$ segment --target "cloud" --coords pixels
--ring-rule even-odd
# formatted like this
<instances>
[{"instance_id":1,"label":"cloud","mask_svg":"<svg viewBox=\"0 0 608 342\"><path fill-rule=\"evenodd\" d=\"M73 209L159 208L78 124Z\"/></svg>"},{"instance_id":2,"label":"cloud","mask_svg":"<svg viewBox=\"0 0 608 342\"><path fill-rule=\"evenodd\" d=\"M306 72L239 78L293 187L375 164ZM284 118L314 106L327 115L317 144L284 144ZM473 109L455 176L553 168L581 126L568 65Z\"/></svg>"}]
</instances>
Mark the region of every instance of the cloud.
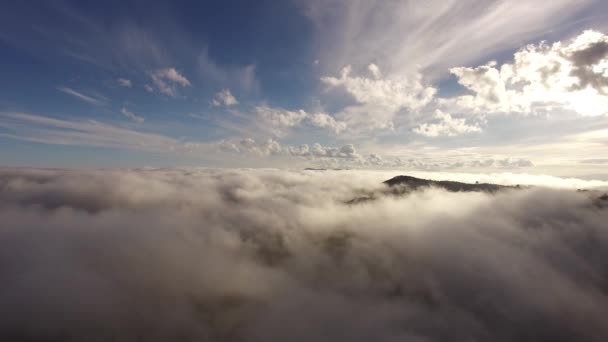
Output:
<instances>
[{"instance_id":1,"label":"cloud","mask_svg":"<svg viewBox=\"0 0 608 342\"><path fill-rule=\"evenodd\" d=\"M0 127L8 129L10 133L0 133L0 136L20 140L52 144L83 146L91 146L123 148L152 151L170 151L180 147L181 143L174 139L157 134L139 132L95 121L73 121L53 118L23 113L5 113L0 113Z\"/></svg>"},{"instance_id":2,"label":"cloud","mask_svg":"<svg viewBox=\"0 0 608 342\"><path fill-rule=\"evenodd\" d=\"M86 95L71 88L65 87L58 87L57 89L62 92L69 95L86 102L95 105L104 105L107 101L108 100L102 97L95 97L87 95Z\"/></svg>"},{"instance_id":3,"label":"cloud","mask_svg":"<svg viewBox=\"0 0 608 342\"><path fill-rule=\"evenodd\" d=\"M154 88L150 85L149 84L145 84L144 87L145 90L150 93L154 92Z\"/></svg>"},{"instance_id":4,"label":"cloud","mask_svg":"<svg viewBox=\"0 0 608 342\"><path fill-rule=\"evenodd\" d=\"M490 156L466 154L453 156L445 154L437 156L409 157L397 156L386 153L371 153L358 151L352 143L339 146L323 145L318 143L294 145L286 144L271 138L265 139L241 138L243 139L228 139L215 142L201 143L188 143L183 147L189 150L210 153L219 151L223 153L238 154L244 157L251 156L265 158L266 162L274 158L278 158L291 167L297 166L327 168L368 169L400 169L424 171L457 170L496 170L510 170L534 167L533 161L525 158L513 156Z\"/></svg>"},{"instance_id":5,"label":"cloud","mask_svg":"<svg viewBox=\"0 0 608 342\"><path fill-rule=\"evenodd\" d=\"M580 163L589 164L608 164L608 158L597 158L595 159L586 159L579 161Z\"/></svg>"},{"instance_id":6,"label":"cloud","mask_svg":"<svg viewBox=\"0 0 608 342\"><path fill-rule=\"evenodd\" d=\"M25 169L0 171L0 251L2 287L0 294L0 335L7 340L137 340L156 341L176 339L229 341L433 341L473 339L495 341L524 339L551 340L604 341L608 336L605 318L608 313L604 272L608 246L607 209L599 207L590 193L542 188L525 189L492 195L480 193L451 193L431 188L400 197L385 196L357 205L346 205L347 200L384 188L381 182L395 174L351 171L205 170L58 171Z\"/></svg>"},{"instance_id":7,"label":"cloud","mask_svg":"<svg viewBox=\"0 0 608 342\"><path fill-rule=\"evenodd\" d=\"M329 114L323 113L309 113L303 110L291 110L263 105L255 107L258 128L263 131L267 131L278 137L283 137L287 135L291 129L295 128L304 124L319 128L327 129L335 134L339 134L346 130L347 126L345 122L337 120Z\"/></svg>"},{"instance_id":8,"label":"cloud","mask_svg":"<svg viewBox=\"0 0 608 342\"><path fill-rule=\"evenodd\" d=\"M351 143L340 147L324 146L318 143L295 146L282 144L274 139L258 140L251 138L224 140L215 144L221 151L228 152L246 154L252 154L258 156L288 156L305 158L312 161L316 161L324 159L344 159L347 161L359 161L360 157Z\"/></svg>"},{"instance_id":9,"label":"cloud","mask_svg":"<svg viewBox=\"0 0 608 342\"><path fill-rule=\"evenodd\" d=\"M142 117L137 115L123 107L121 110L121 112L122 114L136 123L140 124L143 123L145 119Z\"/></svg>"},{"instance_id":10,"label":"cloud","mask_svg":"<svg viewBox=\"0 0 608 342\"><path fill-rule=\"evenodd\" d=\"M368 65L368 69L372 76L377 79L380 79L382 75L380 70L378 66L375 64L373 63Z\"/></svg>"},{"instance_id":11,"label":"cloud","mask_svg":"<svg viewBox=\"0 0 608 342\"><path fill-rule=\"evenodd\" d=\"M178 94L177 90L178 86L183 87L188 87L192 85L189 80L181 74L174 68L165 68L156 70L150 73L150 76L154 84L161 93L171 97L176 97Z\"/></svg>"},{"instance_id":12,"label":"cloud","mask_svg":"<svg viewBox=\"0 0 608 342\"><path fill-rule=\"evenodd\" d=\"M356 70L365 68L372 63L382 67L383 75L406 76L419 70L429 77L437 77L450 67L475 63L483 56L493 55L511 49L519 48L521 43L538 39L551 30L553 34L568 35L568 29L580 27L573 19L584 11L592 11L600 2L591 0L561 0L531 3L526 1L505 2L498 0L481 1L477 0L448 1L430 0L421 7L416 0L392 1L332 0L296 1L314 24L318 47L316 55L322 63L321 67L326 72L332 73L349 64ZM602 23L601 17L591 17L596 23ZM586 20L585 25L594 24Z\"/></svg>"},{"instance_id":13,"label":"cloud","mask_svg":"<svg viewBox=\"0 0 608 342\"><path fill-rule=\"evenodd\" d=\"M261 105L254 108L255 114L260 120L261 128L268 130L276 136L281 137L286 135L289 129L300 124L308 115L305 111L301 110L293 111Z\"/></svg>"},{"instance_id":14,"label":"cloud","mask_svg":"<svg viewBox=\"0 0 608 342\"><path fill-rule=\"evenodd\" d=\"M534 165L532 161L526 158L508 157L499 158L485 157L449 157L439 158L435 157L413 158L398 157L376 153L372 153L359 157L355 163L350 164L351 167L378 169L405 169L411 171L432 171L437 172L443 170L474 170L517 169L533 167Z\"/></svg>"},{"instance_id":15,"label":"cloud","mask_svg":"<svg viewBox=\"0 0 608 342\"><path fill-rule=\"evenodd\" d=\"M528 159L510 154L506 156L468 153L452 155L444 153L432 154L403 151L399 153L375 150L362 152L356 150L354 144L330 145L322 145L318 143L294 145L282 142L272 138L231 138L219 140L199 141L173 138L162 134L141 132L95 121L76 121L59 119L24 113L5 112L0 114L0 137L48 144L80 146L92 146L139 150L164 153L177 153L202 158L213 157L215 162L235 159L234 154L240 154L238 166L265 165L273 161L274 165L311 166L333 168L377 168L384 169L397 168L415 170L518 168L534 166ZM124 108L120 111L124 116L134 115L133 121L139 123L145 120Z\"/></svg>"},{"instance_id":16,"label":"cloud","mask_svg":"<svg viewBox=\"0 0 608 342\"><path fill-rule=\"evenodd\" d=\"M235 97L232 94L229 89L224 89L217 93L216 93L215 97L212 101L212 105L216 107L222 106L231 106L235 105L239 103Z\"/></svg>"},{"instance_id":17,"label":"cloud","mask_svg":"<svg viewBox=\"0 0 608 342\"><path fill-rule=\"evenodd\" d=\"M347 129L347 126L345 122L337 120L333 117L325 113L316 113L312 114L309 114L308 118L310 123L314 126L328 129L334 133L339 134Z\"/></svg>"},{"instance_id":18,"label":"cloud","mask_svg":"<svg viewBox=\"0 0 608 342\"><path fill-rule=\"evenodd\" d=\"M586 31L569 42L557 42L550 44L543 42L537 45L529 45L515 53L513 64L506 63L500 66L493 62L475 68L461 67L450 69L461 84L475 95L465 95L450 99L446 103L462 110L471 110L477 113L529 113L571 110L581 115L596 116L607 112L608 100L608 37L601 33L593 31Z\"/></svg>"},{"instance_id":19,"label":"cloud","mask_svg":"<svg viewBox=\"0 0 608 342\"><path fill-rule=\"evenodd\" d=\"M321 81L328 89L341 88L354 98L355 104L349 105L335 114L350 129L357 132L362 132L379 129L388 130L393 129L393 119L400 110L416 111L430 103L436 92L436 88L423 86L420 74L414 74L409 77L401 78L380 78L381 74L378 66L371 64L368 69L372 72L372 78L361 76L353 76L351 66L347 66L342 69L339 77L327 76L322 77Z\"/></svg>"},{"instance_id":20,"label":"cloud","mask_svg":"<svg viewBox=\"0 0 608 342\"><path fill-rule=\"evenodd\" d=\"M228 66L220 65L209 56L209 52L206 47L199 56L198 61L198 69L202 77L212 81L223 86L240 89L250 92L256 91L259 86L259 83L256 77L256 66L252 64L241 66Z\"/></svg>"},{"instance_id":21,"label":"cloud","mask_svg":"<svg viewBox=\"0 0 608 342\"><path fill-rule=\"evenodd\" d=\"M477 125L467 125L465 118L453 118L449 113L445 113L437 109L434 116L441 121L432 124L426 123L422 124L414 129L415 133L429 137L450 136L455 136L475 132L480 132L481 128Z\"/></svg>"},{"instance_id":22,"label":"cloud","mask_svg":"<svg viewBox=\"0 0 608 342\"><path fill-rule=\"evenodd\" d=\"M130 88L132 87L132 83L131 80L122 78L118 78L117 81L117 82L120 86Z\"/></svg>"}]
</instances>

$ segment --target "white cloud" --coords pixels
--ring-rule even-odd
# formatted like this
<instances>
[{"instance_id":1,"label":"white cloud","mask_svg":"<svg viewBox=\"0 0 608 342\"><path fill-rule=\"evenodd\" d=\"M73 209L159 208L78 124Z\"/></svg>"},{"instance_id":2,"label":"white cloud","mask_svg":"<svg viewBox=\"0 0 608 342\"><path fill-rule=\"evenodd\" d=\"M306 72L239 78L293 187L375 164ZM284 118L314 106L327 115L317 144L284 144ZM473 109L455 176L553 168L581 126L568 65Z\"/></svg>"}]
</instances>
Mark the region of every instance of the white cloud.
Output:
<instances>
[{"instance_id":1,"label":"white cloud","mask_svg":"<svg viewBox=\"0 0 608 342\"><path fill-rule=\"evenodd\" d=\"M0 136L20 140L52 144L84 146L92 146L122 148L156 151L170 151L180 147L181 143L173 138L151 133L144 133L94 121L70 121L23 113L0 113L0 126L13 133L0 133Z\"/></svg>"},{"instance_id":2,"label":"white cloud","mask_svg":"<svg viewBox=\"0 0 608 342\"><path fill-rule=\"evenodd\" d=\"M55 340L59 334L80 341L101 339L158 341L177 336L185 340L276 341L467 341L474 335L488 341L511 341L522 337L540 341L600 341L607 340L605 278L608 210L594 199L595 194L559 189L533 188L495 193L453 193L437 189L426 189L396 196L381 182L398 174L394 172L337 171L229 170L192 169L87 171L80 170L1 169L0 220L2 224L0 244L2 290L0 294L3 340L34 334L38 340ZM577 185L586 189L593 182L508 173L494 174L421 173L429 178L519 184ZM353 205L346 202L367 195L373 199Z\"/></svg>"},{"instance_id":3,"label":"white cloud","mask_svg":"<svg viewBox=\"0 0 608 342\"><path fill-rule=\"evenodd\" d=\"M132 83L131 80L123 78L119 78L118 77L117 82L120 86L130 88L132 87Z\"/></svg>"},{"instance_id":4,"label":"white cloud","mask_svg":"<svg viewBox=\"0 0 608 342\"><path fill-rule=\"evenodd\" d=\"M217 93L216 93L215 97L212 101L213 106L231 106L236 105L239 103L237 99L233 96L229 89L224 89Z\"/></svg>"},{"instance_id":5,"label":"white cloud","mask_svg":"<svg viewBox=\"0 0 608 342\"><path fill-rule=\"evenodd\" d=\"M311 144L303 144L296 146L283 144L274 139L258 140L251 138L244 138L242 139L233 139L220 141L214 144L218 150L225 152L243 154L248 154L261 157L277 156L302 158L311 161L316 166L317 162L329 159L338 160L344 160L340 163L349 163L356 162L353 166L360 163L361 157L356 151L355 147L351 144L336 147L332 146L324 146L318 143Z\"/></svg>"},{"instance_id":6,"label":"white cloud","mask_svg":"<svg viewBox=\"0 0 608 342\"><path fill-rule=\"evenodd\" d=\"M497 52L519 47L522 41L531 41L551 30L560 34L572 27L563 25L582 11L602 1L584 0L526 1L476 0L447 1L443 0L426 0L423 7L418 0L392 1L338 0L308 0L299 2L315 25L319 47L316 57L320 59L325 72L332 72L350 63L356 71L374 63L382 67L385 75L408 75L417 70L433 75L442 74L449 67L469 64L480 59L480 54L491 55ZM602 17L598 16L592 19L597 23L602 23Z\"/></svg>"},{"instance_id":7,"label":"white cloud","mask_svg":"<svg viewBox=\"0 0 608 342\"><path fill-rule=\"evenodd\" d=\"M436 88L424 86L420 74L415 74L402 78L382 78L378 67L374 65L369 67L373 72L373 78L352 75L352 68L348 66L343 68L339 77L323 76L320 81L329 88L342 88L355 99L357 103L348 106L336 114L339 119L345 122L349 129L360 132L378 129L392 129L394 116L401 110L417 111L427 105L433 98L436 92Z\"/></svg>"},{"instance_id":8,"label":"white cloud","mask_svg":"<svg viewBox=\"0 0 608 342\"><path fill-rule=\"evenodd\" d=\"M347 126L345 122L336 120L334 117L325 113L316 113L312 114L309 114L308 117L309 122L314 126L328 129L334 133L339 134L346 130Z\"/></svg>"},{"instance_id":9,"label":"white cloud","mask_svg":"<svg viewBox=\"0 0 608 342\"><path fill-rule=\"evenodd\" d=\"M145 119L142 117L137 115L123 107L121 110L121 113L128 118L135 122L139 124L143 123Z\"/></svg>"},{"instance_id":10,"label":"white cloud","mask_svg":"<svg viewBox=\"0 0 608 342\"><path fill-rule=\"evenodd\" d=\"M290 128L298 125L309 115L303 110L292 111L280 108L275 108L263 105L255 107L255 113L259 119L258 123L262 129L270 131L273 134L279 137L285 136Z\"/></svg>"},{"instance_id":11,"label":"white cloud","mask_svg":"<svg viewBox=\"0 0 608 342\"><path fill-rule=\"evenodd\" d=\"M581 115L597 116L608 112L608 50L608 37L596 31L586 31L570 42L557 42L550 45L544 42L537 45L529 45L516 53L512 64L506 63L499 67L494 62L474 68L464 67L454 68L450 71L458 77L458 82L475 94L465 95L443 101L445 106L454 106L454 109L469 110L478 113L524 113L547 112L559 110L571 110Z\"/></svg>"},{"instance_id":12,"label":"white cloud","mask_svg":"<svg viewBox=\"0 0 608 342\"><path fill-rule=\"evenodd\" d=\"M477 125L467 125L465 118L453 118L449 113L445 113L440 110L436 110L435 114L435 118L439 119L439 123L425 123L420 125L414 129L415 133L429 137L452 136L456 136L474 132L480 132L481 128Z\"/></svg>"},{"instance_id":13,"label":"white cloud","mask_svg":"<svg viewBox=\"0 0 608 342\"><path fill-rule=\"evenodd\" d=\"M81 100L89 103L95 105L103 105L106 103L107 99L100 97L95 97L87 95L86 95L71 88L65 87L58 87L57 89L62 92L66 94L70 95Z\"/></svg>"},{"instance_id":14,"label":"white cloud","mask_svg":"<svg viewBox=\"0 0 608 342\"><path fill-rule=\"evenodd\" d=\"M375 64L373 63L368 65L368 69L372 76L376 79L380 79L382 75L380 70L378 66Z\"/></svg>"},{"instance_id":15,"label":"white cloud","mask_svg":"<svg viewBox=\"0 0 608 342\"><path fill-rule=\"evenodd\" d=\"M145 83L144 88L146 91L151 93L154 92L154 88L150 85L149 84L146 84Z\"/></svg>"},{"instance_id":16,"label":"white cloud","mask_svg":"<svg viewBox=\"0 0 608 342\"><path fill-rule=\"evenodd\" d=\"M255 107L256 114L259 120L256 122L262 131L268 131L278 137L284 137L292 129L306 123L312 126L326 129L336 134L343 132L347 127L345 122L337 120L329 114L323 113L309 113L303 110L290 110L263 105Z\"/></svg>"},{"instance_id":17,"label":"white cloud","mask_svg":"<svg viewBox=\"0 0 608 342\"><path fill-rule=\"evenodd\" d=\"M204 79L212 81L217 84L224 86L241 89L245 91L255 91L259 86L258 81L256 78L256 66L252 64L241 66L232 66L228 67L217 63L209 56L208 50L206 47L199 56L198 61L198 68L201 75Z\"/></svg>"},{"instance_id":18,"label":"white cloud","mask_svg":"<svg viewBox=\"0 0 608 342\"><path fill-rule=\"evenodd\" d=\"M150 76L154 84L160 92L168 96L175 97L178 95L177 90L178 86L185 87L191 86L190 81L186 77L181 74L174 68L165 68L156 70L150 73Z\"/></svg>"}]
</instances>

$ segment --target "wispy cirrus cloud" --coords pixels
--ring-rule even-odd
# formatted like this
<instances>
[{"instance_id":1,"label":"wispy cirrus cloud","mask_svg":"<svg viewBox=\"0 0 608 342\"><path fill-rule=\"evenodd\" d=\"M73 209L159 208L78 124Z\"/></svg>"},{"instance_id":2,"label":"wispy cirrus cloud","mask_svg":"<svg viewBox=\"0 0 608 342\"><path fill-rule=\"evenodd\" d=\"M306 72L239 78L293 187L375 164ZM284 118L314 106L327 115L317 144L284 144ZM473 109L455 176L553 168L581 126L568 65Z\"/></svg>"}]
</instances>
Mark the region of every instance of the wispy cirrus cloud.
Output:
<instances>
[{"instance_id":1,"label":"wispy cirrus cloud","mask_svg":"<svg viewBox=\"0 0 608 342\"><path fill-rule=\"evenodd\" d=\"M20 140L52 144L82 146L92 146L135 149L154 151L171 151L181 144L178 140L158 134L140 132L91 120L87 121L76 121L59 119L24 113L0 113L0 126L9 132L0 132L0 136Z\"/></svg>"},{"instance_id":2,"label":"wispy cirrus cloud","mask_svg":"<svg viewBox=\"0 0 608 342\"><path fill-rule=\"evenodd\" d=\"M136 123L140 124L144 122L146 120L142 117L137 115L131 111L130 111L124 107L121 110L121 114L130 119Z\"/></svg>"},{"instance_id":3,"label":"wispy cirrus cloud","mask_svg":"<svg viewBox=\"0 0 608 342\"><path fill-rule=\"evenodd\" d=\"M318 56L323 70L330 73L350 64L356 69L363 68L372 63L382 66L384 75L406 75L418 70L432 74L444 74L449 67L473 63L483 56L507 49L520 47L522 43L539 37L548 30L560 31L562 24L597 2L592 0L559 0L548 2L510 1L491 0L487 1L470 0L454 1L430 0L421 5L416 0L394 1L337 0L313 0L298 2L316 26L319 46Z\"/></svg>"},{"instance_id":4,"label":"wispy cirrus cloud","mask_svg":"<svg viewBox=\"0 0 608 342\"><path fill-rule=\"evenodd\" d=\"M87 95L68 87L60 86L61 87L57 87L57 90L74 97L78 99L89 103L95 105L103 105L107 104L108 99L104 97L99 96Z\"/></svg>"}]
</instances>

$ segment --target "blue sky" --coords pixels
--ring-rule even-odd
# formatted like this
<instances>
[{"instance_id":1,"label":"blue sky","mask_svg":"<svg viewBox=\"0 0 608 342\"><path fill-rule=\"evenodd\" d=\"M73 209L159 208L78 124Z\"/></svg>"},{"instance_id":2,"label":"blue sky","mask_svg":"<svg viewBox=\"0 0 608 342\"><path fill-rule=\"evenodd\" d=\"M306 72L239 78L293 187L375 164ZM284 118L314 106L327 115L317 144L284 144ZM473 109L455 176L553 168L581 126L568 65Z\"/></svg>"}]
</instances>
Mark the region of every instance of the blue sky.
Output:
<instances>
[{"instance_id":1,"label":"blue sky","mask_svg":"<svg viewBox=\"0 0 608 342\"><path fill-rule=\"evenodd\" d=\"M0 166L86 167L162 167L193 166L216 167L328 167L521 171L603 178L608 160L608 36L608 6L600 0L553 1L549 3L522 1L341 1L194 1L57 1L51 2L25 1L0 4Z\"/></svg>"}]
</instances>

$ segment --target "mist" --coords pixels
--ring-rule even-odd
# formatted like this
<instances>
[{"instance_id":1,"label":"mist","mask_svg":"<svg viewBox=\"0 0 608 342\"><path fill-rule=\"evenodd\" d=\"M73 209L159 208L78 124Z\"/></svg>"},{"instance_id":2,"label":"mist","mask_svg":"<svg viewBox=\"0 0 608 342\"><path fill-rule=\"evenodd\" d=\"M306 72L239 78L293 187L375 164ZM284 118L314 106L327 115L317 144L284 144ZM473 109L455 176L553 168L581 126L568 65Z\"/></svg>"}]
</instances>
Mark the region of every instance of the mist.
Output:
<instances>
[{"instance_id":1,"label":"mist","mask_svg":"<svg viewBox=\"0 0 608 342\"><path fill-rule=\"evenodd\" d=\"M0 332L1 340L40 341L522 341L604 341L608 339L608 205L597 197L606 190L606 182L511 174L479 175L455 174L424 174L430 178L535 185L491 194L474 192L454 193L432 187L398 196L377 196L373 201L348 205L348 201L363 193L382 192L385 180L398 174L391 172L339 171L234 170L195 169L98 171L7 169L0 171Z\"/></svg>"}]
</instances>

